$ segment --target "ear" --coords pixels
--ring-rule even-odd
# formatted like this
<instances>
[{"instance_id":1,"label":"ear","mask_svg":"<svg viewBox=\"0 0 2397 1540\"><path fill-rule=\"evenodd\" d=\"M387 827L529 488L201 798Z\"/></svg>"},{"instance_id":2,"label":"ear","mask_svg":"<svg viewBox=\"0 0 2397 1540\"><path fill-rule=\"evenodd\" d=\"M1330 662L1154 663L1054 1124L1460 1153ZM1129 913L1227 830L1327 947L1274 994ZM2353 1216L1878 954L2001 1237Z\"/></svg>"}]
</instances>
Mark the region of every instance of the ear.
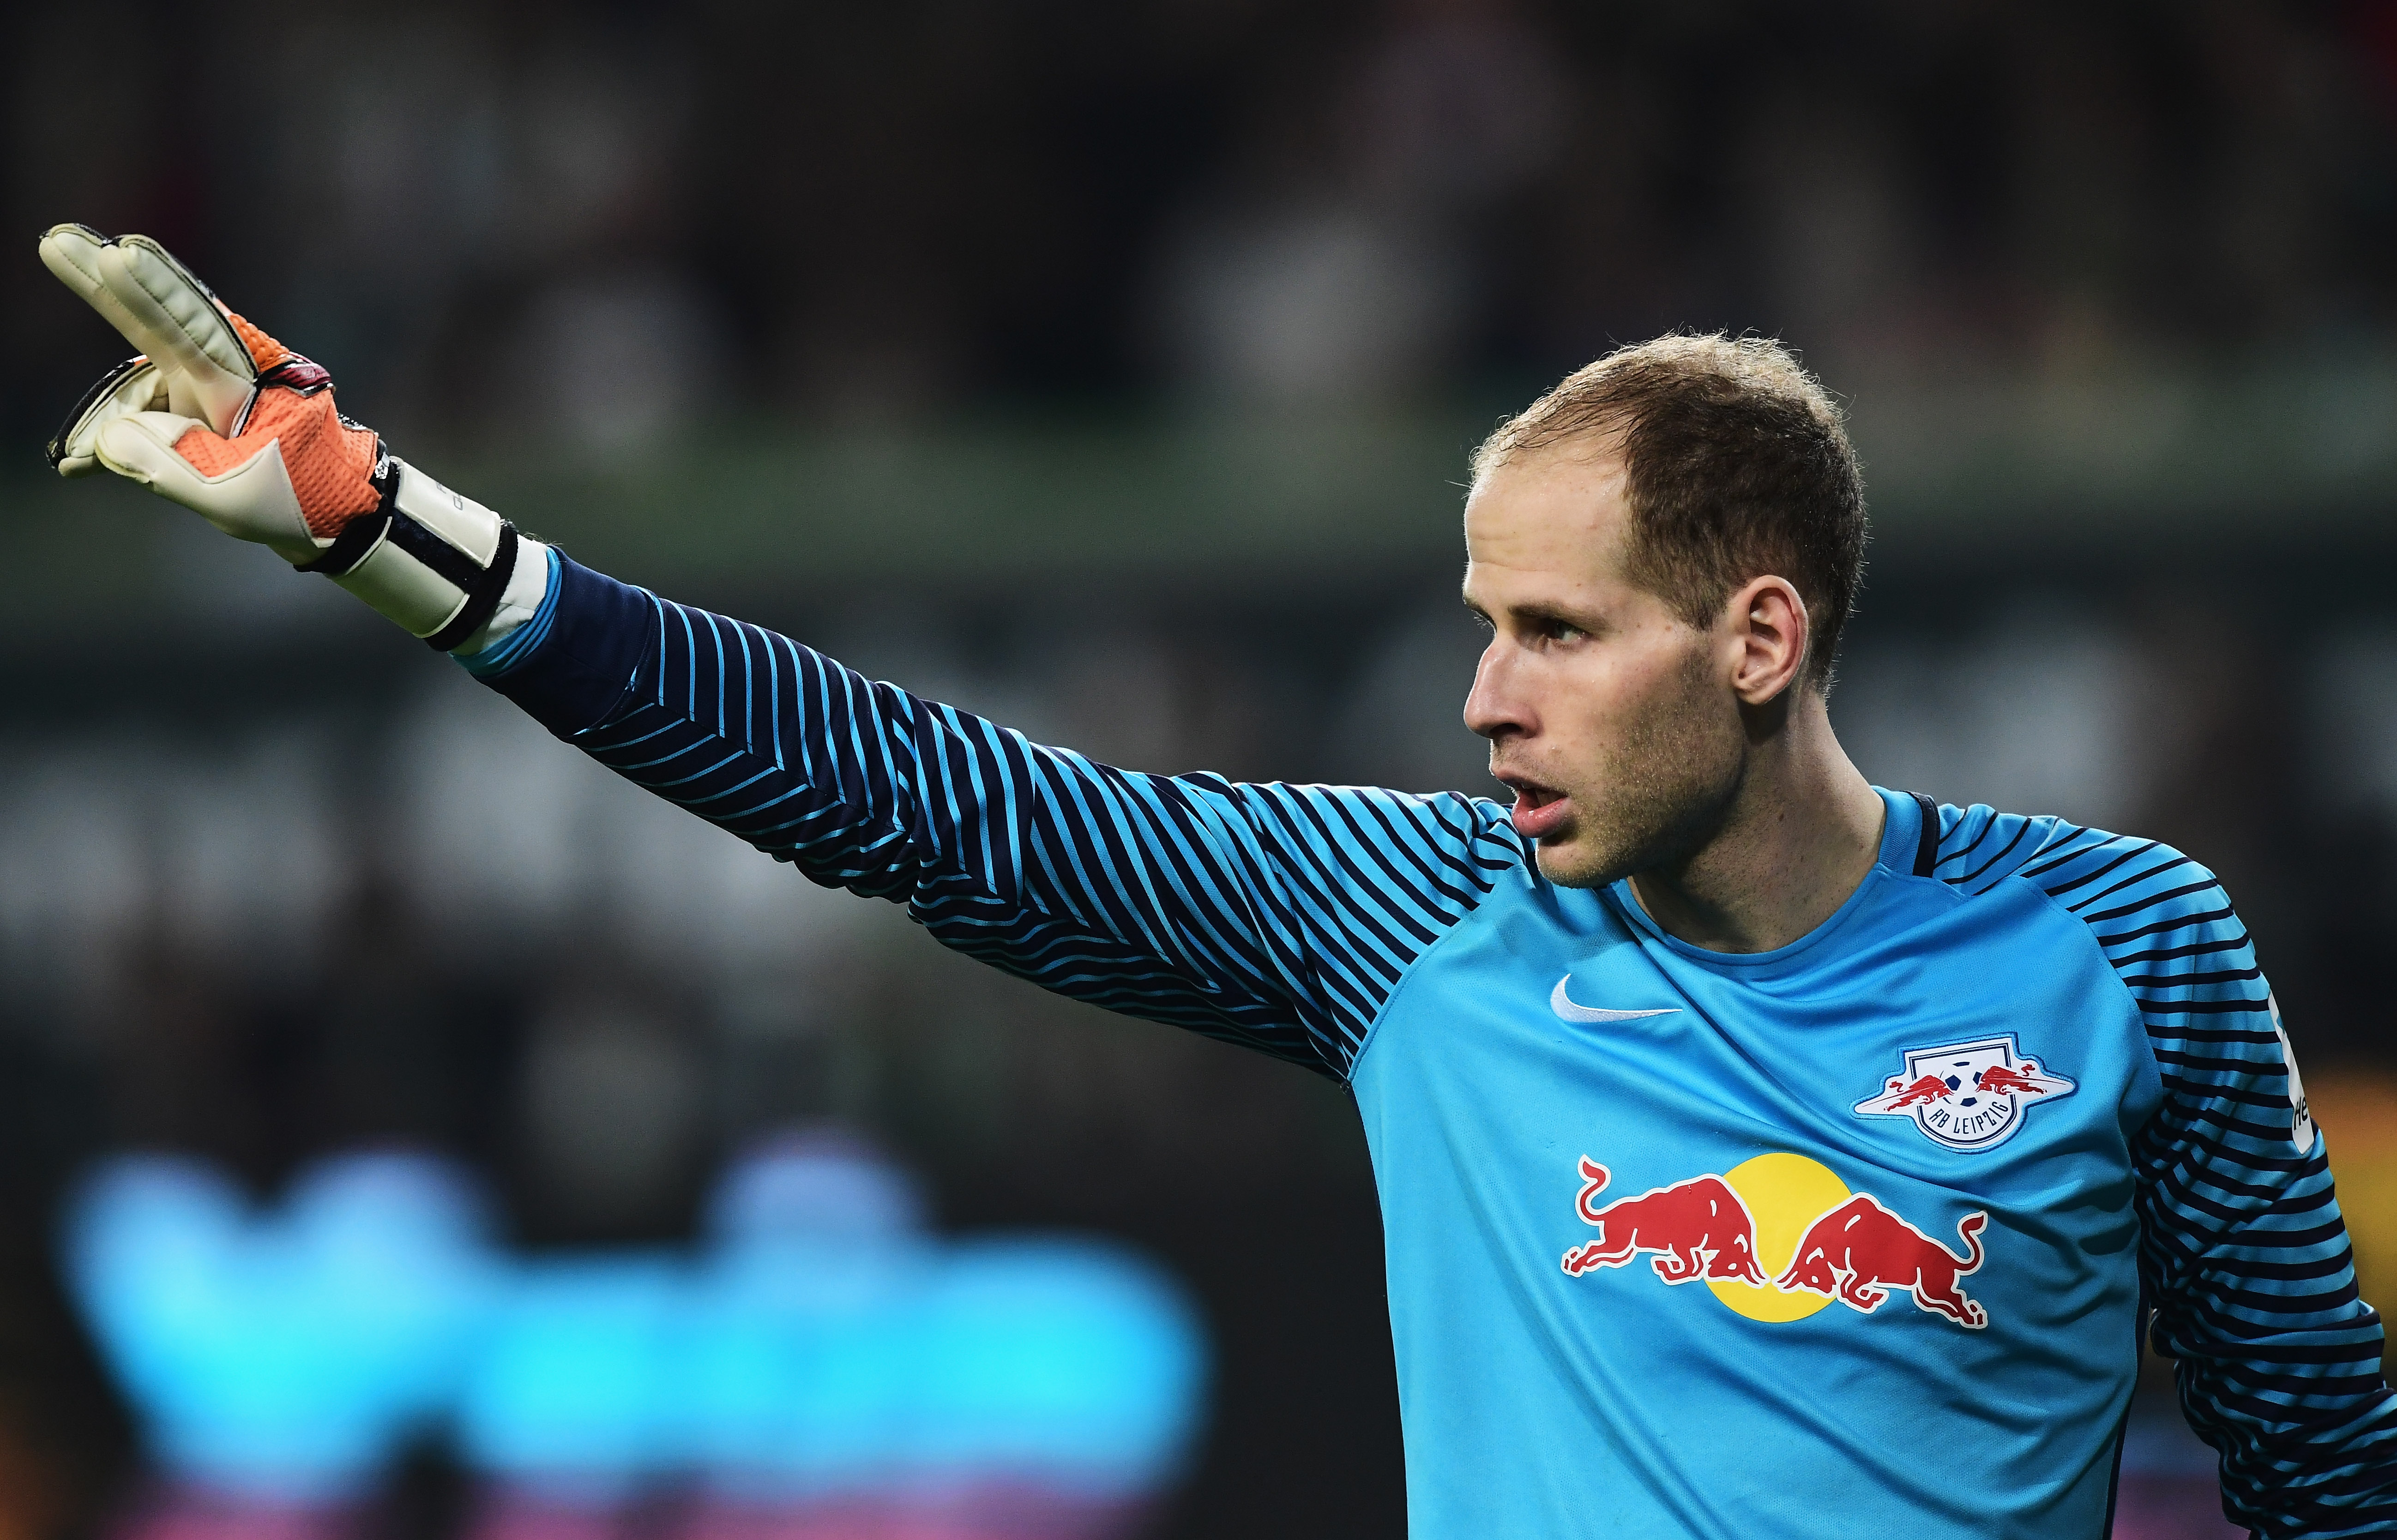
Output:
<instances>
[{"instance_id":1,"label":"ear","mask_svg":"<svg viewBox=\"0 0 2397 1540\"><path fill-rule=\"evenodd\" d=\"M1744 704L1754 706L1769 703L1788 689L1803 673L1810 636L1810 623L1803 599L1788 580L1767 574L1751 580L1734 595L1725 609L1733 637L1739 649L1732 678L1733 687Z\"/></svg>"}]
</instances>

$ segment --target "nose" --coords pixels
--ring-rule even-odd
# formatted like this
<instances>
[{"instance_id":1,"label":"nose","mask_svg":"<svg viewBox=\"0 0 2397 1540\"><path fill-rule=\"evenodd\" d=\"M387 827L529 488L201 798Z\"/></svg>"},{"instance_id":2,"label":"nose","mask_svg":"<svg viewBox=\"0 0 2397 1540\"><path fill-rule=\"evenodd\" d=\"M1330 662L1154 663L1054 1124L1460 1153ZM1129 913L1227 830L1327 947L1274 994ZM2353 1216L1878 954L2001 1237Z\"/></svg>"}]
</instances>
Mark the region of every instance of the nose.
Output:
<instances>
[{"instance_id":1,"label":"nose","mask_svg":"<svg viewBox=\"0 0 2397 1540\"><path fill-rule=\"evenodd\" d=\"M1504 636L1493 636L1478 662L1475 679L1464 707L1463 719L1469 730L1496 743L1536 730L1536 720L1523 697L1515 651Z\"/></svg>"}]
</instances>

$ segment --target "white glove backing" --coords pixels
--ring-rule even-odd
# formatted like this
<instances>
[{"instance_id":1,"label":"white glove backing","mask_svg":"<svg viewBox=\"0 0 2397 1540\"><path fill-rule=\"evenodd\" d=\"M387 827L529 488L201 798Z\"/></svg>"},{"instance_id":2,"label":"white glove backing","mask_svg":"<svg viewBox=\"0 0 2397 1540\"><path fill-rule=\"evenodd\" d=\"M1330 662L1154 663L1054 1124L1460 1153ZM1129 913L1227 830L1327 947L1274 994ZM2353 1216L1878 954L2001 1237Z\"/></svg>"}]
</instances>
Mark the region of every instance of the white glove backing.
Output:
<instances>
[{"instance_id":1,"label":"white glove backing","mask_svg":"<svg viewBox=\"0 0 2397 1540\"><path fill-rule=\"evenodd\" d=\"M322 572L439 650L483 642L502 599L522 609L525 589L536 605L546 576L545 552L488 509L449 490L388 452L375 434L337 413L329 374L235 315L157 243L141 234L110 239L79 223L55 226L39 242L42 261L141 351L93 386L47 449L51 464L68 477L104 468L196 511L234 537L268 545L301 570Z\"/></svg>"}]
</instances>

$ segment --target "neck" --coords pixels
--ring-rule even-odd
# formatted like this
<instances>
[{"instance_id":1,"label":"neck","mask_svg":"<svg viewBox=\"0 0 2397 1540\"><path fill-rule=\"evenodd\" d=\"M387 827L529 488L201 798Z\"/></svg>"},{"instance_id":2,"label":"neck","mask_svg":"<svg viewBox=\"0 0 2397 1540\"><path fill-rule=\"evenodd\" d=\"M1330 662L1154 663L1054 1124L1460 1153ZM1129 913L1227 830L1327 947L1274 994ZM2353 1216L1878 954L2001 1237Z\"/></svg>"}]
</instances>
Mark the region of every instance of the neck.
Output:
<instances>
[{"instance_id":1,"label":"neck","mask_svg":"<svg viewBox=\"0 0 2397 1540\"><path fill-rule=\"evenodd\" d=\"M1847 757L1831 730L1823 696L1800 686L1784 719L1751 743L1742 780L1722 820L1706 841L1683 858L1635 874L1629 883L1642 907L1669 935L1706 949L1728 954L1769 951L1797 941L1828 918L1860 885L1876 861L1886 818L1882 800Z\"/></svg>"}]
</instances>

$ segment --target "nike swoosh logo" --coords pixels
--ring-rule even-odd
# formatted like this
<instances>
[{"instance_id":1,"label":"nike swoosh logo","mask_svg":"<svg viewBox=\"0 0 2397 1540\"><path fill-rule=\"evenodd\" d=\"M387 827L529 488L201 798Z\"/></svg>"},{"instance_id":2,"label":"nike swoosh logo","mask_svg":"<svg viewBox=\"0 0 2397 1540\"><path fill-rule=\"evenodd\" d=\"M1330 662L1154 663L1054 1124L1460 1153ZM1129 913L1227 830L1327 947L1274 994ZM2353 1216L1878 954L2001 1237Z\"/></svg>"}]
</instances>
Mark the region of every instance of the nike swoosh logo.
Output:
<instances>
[{"instance_id":1,"label":"nike swoosh logo","mask_svg":"<svg viewBox=\"0 0 2397 1540\"><path fill-rule=\"evenodd\" d=\"M1550 998L1550 1008L1559 1018L1570 1023L1614 1023L1679 1012L1679 1008L1667 1008L1638 1010L1617 1010L1586 1007L1573 1002L1569 996L1570 973L1558 981Z\"/></svg>"}]
</instances>

